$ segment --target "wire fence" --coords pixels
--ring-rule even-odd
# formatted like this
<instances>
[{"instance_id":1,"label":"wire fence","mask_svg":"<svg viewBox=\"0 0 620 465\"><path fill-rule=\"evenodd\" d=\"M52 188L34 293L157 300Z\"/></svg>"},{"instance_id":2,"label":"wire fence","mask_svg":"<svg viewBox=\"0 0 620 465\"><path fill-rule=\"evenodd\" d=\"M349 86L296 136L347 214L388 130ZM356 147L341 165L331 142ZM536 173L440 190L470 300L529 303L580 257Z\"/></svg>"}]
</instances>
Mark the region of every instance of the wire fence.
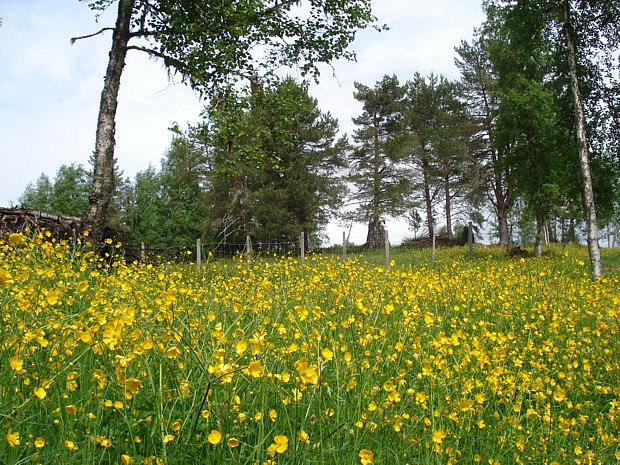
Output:
<instances>
[{"instance_id":1,"label":"wire fence","mask_svg":"<svg viewBox=\"0 0 620 465\"><path fill-rule=\"evenodd\" d=\"M314 254L339 253L338 247L323 247L304 243L304 241L254 241L248 236L245 242L228 242L224 243L206 242L197 239L195 244L179 246L155 247L144 243L136 244L125 244L125 252L128 259L151 263L159 263L169 261L180 263L187 263L194 262L198 264L205 261L219 259L229 259L235 257L247 257L290 256L299 257L306 254Z\"/></svg>"},{"instance_id":2,"label":"wire fence","mask_svg":"<svg viewBox=\"0 0 620 465\"><path fill-rule=\"evenodd\" d=\"M245 242L229 242L223 243L207 242L197 239L195 244L188 244L183 246L151 247L144 243L136 244L125 244L125 252L127 260L151 263L173 262L178 263L195 263L198 268L206 261L239 257L250 259L259 257L282 256L298 257L303 263L307 254L329 254L342 256L345 261L348 254L363 253L373 250L384 250L386 266L390 264L390 243L389 234L386 229L380 242L361 245L353 245L348 242L344 234L342 244L325 247L313 244L301 233L298 241L253 241L248 235ZM470 229L469 237L466 242L440 237L413 239L400 247L428 248L433 250L433 258L436 247L469 244L469 254L474 240Z\"/></svg>"}]
</instances>

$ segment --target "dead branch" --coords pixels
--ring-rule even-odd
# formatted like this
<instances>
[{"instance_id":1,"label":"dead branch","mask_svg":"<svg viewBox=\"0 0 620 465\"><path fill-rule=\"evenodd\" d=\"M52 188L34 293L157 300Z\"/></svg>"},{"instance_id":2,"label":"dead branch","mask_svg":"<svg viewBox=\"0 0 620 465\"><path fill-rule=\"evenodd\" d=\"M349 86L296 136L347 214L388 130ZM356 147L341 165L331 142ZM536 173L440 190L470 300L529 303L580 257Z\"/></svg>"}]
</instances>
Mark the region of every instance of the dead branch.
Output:
<instances>
[{"instance_id":1,"label":"dead branch","mask_svg":"<svg viewBox=\"0 0 620 465\"><path fill-rule=\"evenodd\" d=\"M70 39L70 43L73 45L76 41L83 39L90 38L100 34L106 31L113 31L114 29L115 28L105 27L107 28L102 28L102 29L95 33L83 36L75 37L74 37Z\"/></svg>"}]
</instances>

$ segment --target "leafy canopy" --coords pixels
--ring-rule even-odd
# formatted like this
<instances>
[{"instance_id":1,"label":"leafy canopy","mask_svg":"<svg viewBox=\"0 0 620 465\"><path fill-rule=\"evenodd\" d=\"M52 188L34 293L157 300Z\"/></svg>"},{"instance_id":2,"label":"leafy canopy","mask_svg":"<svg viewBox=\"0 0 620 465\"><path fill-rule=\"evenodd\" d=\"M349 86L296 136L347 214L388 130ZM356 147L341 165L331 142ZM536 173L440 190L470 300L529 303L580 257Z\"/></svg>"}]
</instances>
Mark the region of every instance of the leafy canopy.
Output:
<instances>
[{"instance_id":1,"label":"leafy canopy","mask_svg":"<svg viewBox=\"0 0 620 465\"><path fill-rule=\"evenodd\" d=\"M373 25L378 31L385 28L375 24L376 18L371 14L371 0L313 0L306 2L295 0L241 0L237 1L177 0L133 0L129 50L141 50L153 57L162 59L170 71L179 72L193 87L202 92L212 90L239 77L254 78L264 77L280 66L298 66L301 74L319 77L318 63L328 63L337 58L355 59L355 54L346 48L354 40L357 30ZM110 0L86 1L93 10L105 10L114 2Z\"/></svg>"}]
</instances>

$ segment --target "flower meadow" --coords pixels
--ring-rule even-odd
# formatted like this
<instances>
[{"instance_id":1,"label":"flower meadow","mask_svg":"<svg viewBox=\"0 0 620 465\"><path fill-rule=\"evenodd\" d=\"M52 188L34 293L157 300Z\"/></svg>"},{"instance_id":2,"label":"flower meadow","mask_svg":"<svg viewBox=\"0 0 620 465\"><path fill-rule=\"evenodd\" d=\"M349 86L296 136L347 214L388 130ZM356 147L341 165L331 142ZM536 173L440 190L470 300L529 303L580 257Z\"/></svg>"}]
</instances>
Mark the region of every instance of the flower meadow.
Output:
<instances>
[{"instance_id":1,"label":"flower meadow","mask_svg":"<svg viewBox=\"0 0 620 465\"><path fill-rule=\"evenodd\" d=\"M152 265L101 260L87 249L52 240L40 233L7 235L0 243L0 464L467 464L606 464L620 462L620 338L619 334L620 288L617 272L598 282L590 281L586 251L578 247L553 248L543 258L505 259L499 249L478 247L471 258L463 248L440 249L432 262L427 251L403 251L387 268L360 257L347 259L317 255L300 264L296 257L224 260L205 264L200 268L171 264Z\"/></svg>"}]
</instances>

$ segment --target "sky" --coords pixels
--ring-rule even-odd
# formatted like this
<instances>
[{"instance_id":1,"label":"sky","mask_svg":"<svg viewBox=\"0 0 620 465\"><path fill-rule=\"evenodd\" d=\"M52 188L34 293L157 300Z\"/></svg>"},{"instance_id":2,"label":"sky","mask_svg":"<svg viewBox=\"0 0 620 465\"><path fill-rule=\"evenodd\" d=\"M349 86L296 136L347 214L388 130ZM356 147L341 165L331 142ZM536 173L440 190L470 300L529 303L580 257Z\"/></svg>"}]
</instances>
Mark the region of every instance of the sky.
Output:
<instances>
[{"instance_id":1,"label":"sky","mask_svg":"<svg viewBox=\"0 0 620 465\"><path fill-rule=\"evenodd\" d=\"M0 148L0 208L15 205L26 186L45 172L52 180L60 165L74 163L86 166L94 148L98 108L111 40L110 32L70 44L70 38L90 34L114 24L116 9L114 5L98 19L85 3L77 0L1 0L0 5ZM443 75L456 80L460 76L454 64L455 48L463 40L471 40L473 30L484 21L480 0L374 0L373 11L379 22L387 24L390 30L381 32L370 29L359 32L351 47L358 54L355 62L335 61L332 68L324 65L319 83L311 86L310 93L316 98L322 111L329 112L339 120L341 132L351 134L353 127L350 119L362 113L361 104L353 99L354 81L371 87L384 76L394 74L403 82L413 77L414 73ZM182 128L198 123L204 105L196 94L174 77L170 80L161 62L135 51L129 53L122 76L116 124L116 158L125 176L133 178L137 172L159 163L170 143L172 134L168 129L176 122ZM396 243L412 233L402 221L387 222L391 240ZM350 239L357 244L365 241L366 225L356 223L351 230ZM342 241L342 226L331 224L327 231L331 244Z\"/></svg>"}]
</instances>

